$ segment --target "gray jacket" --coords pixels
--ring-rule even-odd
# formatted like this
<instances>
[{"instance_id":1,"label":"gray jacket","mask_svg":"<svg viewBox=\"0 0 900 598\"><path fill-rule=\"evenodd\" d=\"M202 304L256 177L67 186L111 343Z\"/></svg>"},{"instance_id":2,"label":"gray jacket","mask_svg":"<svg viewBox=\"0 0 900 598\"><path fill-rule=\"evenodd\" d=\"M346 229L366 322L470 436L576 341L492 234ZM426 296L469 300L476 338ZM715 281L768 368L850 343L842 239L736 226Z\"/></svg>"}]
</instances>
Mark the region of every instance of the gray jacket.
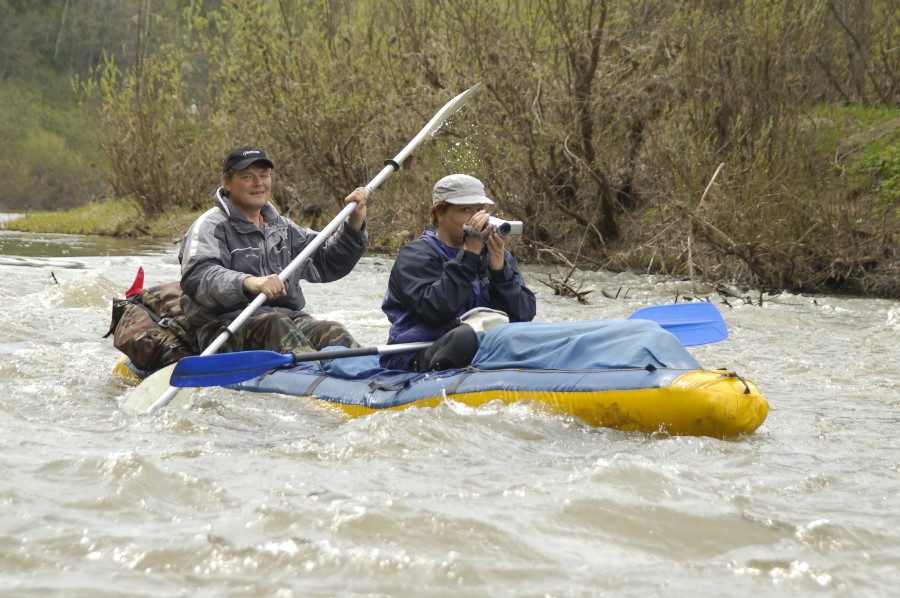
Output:
<instances>
[{"instance_id":1,"label":"gray jacket","mask_svg":"<svg viewBox=\"0 0 900 598\"><path fill-rule=\"evenodd\" d=\"M289 219L280 215L271 203L264 206L261 213L266 224L263 229L248 221L224 194L224 189L220 188L212 195L216 205L199 217L185 234L179 254L182 271L181 284L184 294L181 301L182 307L190 323L198 327L213 319L232 320L254 299L245 295L242 289L243 280L250 276L265 276L282 272L299 253L314 239L316 232L299 226ZM254 314L277 310L295 318L304 314L305 301L300 284L300 279L316 283L338 280L351 271L365 251L368 238L366 224L358 231L345 221L330 238L317 249L308 260L285 281L287 295L268 300Z\"/></svg>"}]
</instances>

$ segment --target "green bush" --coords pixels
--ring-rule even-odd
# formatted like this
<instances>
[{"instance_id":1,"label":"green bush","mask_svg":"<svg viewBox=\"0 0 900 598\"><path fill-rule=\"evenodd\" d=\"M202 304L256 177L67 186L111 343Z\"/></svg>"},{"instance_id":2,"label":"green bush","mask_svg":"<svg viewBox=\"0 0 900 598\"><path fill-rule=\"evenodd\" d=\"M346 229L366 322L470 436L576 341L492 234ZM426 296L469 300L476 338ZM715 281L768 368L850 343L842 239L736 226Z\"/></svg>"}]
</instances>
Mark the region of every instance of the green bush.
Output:
<instances>
[{"instance_id":1,"label":"green bush","mask_svg":"<svg viewBox=\"0 0 900 598\"><path fill-rule=\"evenodd\" d=\"M536 259L543 249L616 269L639 268L781 290L900 294L896 209L897 178L896 136L870 136L900 104L900 62L891 0L684 2L609 3L598 0L350 0L338 3L242 0L205 13L200 2L184 21L157 24L171 34L153 48L139 30L135 67L122 72L110 61L86 87L103 103L105 146L112 162L115 193L136 197L146 215L160 214L176 206L200 207L218 180L217 162L230 147L250 142L265 146L277 162L275 199L285 211L316 227L339 210L342 196L371 178L447 99L480 80L485 86L468 108L411 158L404 173L386 184L370 211L373 229L396 243L416 235L425 224L430 186L446 173L463 170L483 179L504 214L527 222L519 255ZM816 116L815 107L848 108L843 114ZM849 135L860 142L836 156ZM709 181L720 164L726 166L704 197Z\"/></svg>"},{"instance_id":2,"label":"green bush","mask_svg":"<svg viewBox=\"0 0 900 598\"><path fill-rule=\"evenodd\" d=\"M874 191L880 195L879 201L885 209L892 208L900 210L900 119L892 134L885 138L876 140L866 145L852 162L848 170L849 182L851 189L859 193Z\"/></svg>"},{"instance_id":3,"label":"green bush","mask_svg":"<svg viewBox=\"0 0 900 598\"><path fill-rule=\"evenodd\" d=\"M0 83L0 130L8 147L15 148L15 152L7 152L0 163L0 176L6 182L0 194L0 209L60 209L84 204L92 198L105 195L108 173L95 136L95 129L88 117L70 97L68 101L50 99L20 83Z\"/></svg>"}]
</instances>

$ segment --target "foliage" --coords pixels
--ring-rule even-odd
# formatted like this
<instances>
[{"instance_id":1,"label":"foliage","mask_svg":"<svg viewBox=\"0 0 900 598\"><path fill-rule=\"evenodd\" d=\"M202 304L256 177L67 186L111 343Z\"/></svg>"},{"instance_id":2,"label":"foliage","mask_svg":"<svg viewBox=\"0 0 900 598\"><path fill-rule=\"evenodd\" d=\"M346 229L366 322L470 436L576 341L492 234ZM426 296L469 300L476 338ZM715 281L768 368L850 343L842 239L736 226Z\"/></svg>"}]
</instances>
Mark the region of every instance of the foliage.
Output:
<instances>
[{"instance_id":1,"label":"foliage","mask_svg":"<svg viewBox=\"0 0 900 598\"><path fill-rule=\"evenodd\" d=\"M851 197L869 196L875 205L876 212L900 210L900 109L852 104L841 106L818 106L812 110L810 119L817 124L816 136L820 150L824 155L833 156L832 163L835 174L845 183L847 195Z\"/></svg>"},{"instance_id":2,"label":"foliage","mask_svg":"<svg viewBox=\"0 0 900 598\"><path fill-rule=\"evenodd\" d=\"M104 147L111 165L113 190L116 196L132 196L137 199L142 215L152 217L175 207L194 204L197 198L208 193L213 181L214 164L209 161L208 139L205 133L207 126L195 105L187 103L187 88L180 74L184 55L180 47L171 45L156 51L153 60L141 65L140 70L121 74L111 58L102 66L99 77L83 83L83 89L88 97L104 97L103 112L105 128Z\"/></svg>"},{"instance_id":3,"label":"foliage","mask_svg":"<svg viewBox=\"0 0 900 598\"><path fill-rule=\"evenodd\" d=\"M684 40L690 33L695 47L685 53L686 88L696 91L677 111L686 118L667 120L681 129L678 157L666 166L674 175L658 224L650 229L654 245L626 253L623 261L631 266L636 255L653 270L663 268L673 273L698 272L703 279L747 283L771 290L830 291L900 295L900 265L896 248L900 225L896 217L877 213L882 202L876 180L868 180L868 197L855 188L853 173L863 166L857 156L883 153L872 144L873 133L898 113L884 106L875 108L881 115L846 112L841 120L808 115L811 99L838 101L846 96L846 88L838 89L829 70L819 79L815 67L832 56L828 49L839 47L829 26L834 7L828 3L745 3L746 11L723 12L706 19L684 21ZM701 206L701 192L717 161L727 165ZM852 127L859 127L854 152L838 151ZM754 51L721 52L722 47L750 48ZM654 179L665 180L663 172Z\"/></svg>"},{"instance_id":4,"label":"foliage","mask_svg":"<svg viewBox=\"0 0 900 598\"><path fill-rule=\"evenodd\" d=\"M131 39L129 25L134 14L131 3L117 0L94 0L79 2L0 0L0 135L18 151L0 157L0 175L6 183L0 195L0 209L63 208L81 204L99 196L108 196L109 173L96 133L97 112L79 106L78 97L73 94L70 78L83 73L96 65L102 56L104 45L120 49L128 56L126 39Z\"/></svg>"},{"instance_id":5,"label":"foliage","mask_svg":"<svg viewBox=\"0 0 900 598\"><path fill-rule=\"evenodd\" d=\"M864 177L863 184L867 184L870 177L876 180L878 189L886 206L894 207L895 210L900 210L900 140L896 139L889 145L872 144L858 162L859 166L858 170Z\"/></svg>"},{"instance_id":6,"label":"foliage","mask_svg":"<svg viewBox=\"0 0 900 598\"><path fill-rule=\"evenodd\" d=\"M15 83L0 83L0 131L4 132L4 140L8 149L0 160L0 177L4 182L0 195L0 209L11 210L61 208L79 205L87 198L106 195L104 164L103 154L97 148L98 140L93 136L88 115L81 110L71 97L67 100L55 101Z\"/></svg>"},{"instance_id":7,"label":"foliage","mask_svg":"<svg viewBox=\"0 0 900 598\"><path fill-rule=\"evenodd\" d=\"M516 249L522 258L540 259L547 250L600 267L630 268L795 291L846 291L900 296L900 218L897 213L897 136L891 126L900 103L900 53L892 0L705 0L701 2L574 0L240 0L192 2L193 13L176 14L174 2L134 0L127 56L108 57L82 84L90 100L102 104L104 142L116 196L135 196L146 219L173 210L202 208L219 179L218 162L229 148L246 142L264 145L276 161L276 202L290 215L316 227L332 217L348 190L369 180L449 98L480 80L485 87L466 109L410 158L403 173L383 186L370 211L372 233L390 248L417 235L426 221L431 184L446 173L464 171L483 179L503 215L526 221L525 235ZM720 163L725 165L714 183L705 191Z\"/></svg>"}]
</instances>

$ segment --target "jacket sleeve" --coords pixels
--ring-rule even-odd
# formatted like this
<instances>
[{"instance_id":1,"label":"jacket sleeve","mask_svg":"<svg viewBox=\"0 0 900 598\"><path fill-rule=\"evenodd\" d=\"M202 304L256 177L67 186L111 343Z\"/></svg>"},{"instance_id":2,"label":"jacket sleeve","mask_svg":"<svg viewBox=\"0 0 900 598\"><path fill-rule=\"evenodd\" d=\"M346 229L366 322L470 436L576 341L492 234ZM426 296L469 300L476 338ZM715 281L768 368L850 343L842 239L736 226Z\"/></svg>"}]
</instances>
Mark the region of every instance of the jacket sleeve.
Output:
<instances>
[{"instance_id":1,"label":"jacket sleeve","mask_svg":"<svg viewBox=\"0 0 900 598\"><path fill-rule=\"evenodd\" d=\"M223 313L247 303L249 299L244 295L242 287L243 281L249 274L231 269L231 255L223 236L222 229L202 216L191 227L186 234L179 255L182 266L181 284L183 292L198 304L217 313Z\"/></svg>"},{"instance_id":2,"label":"jacket sleeve","mask_svg":"<svg viewBox=\"0 0 900 598\"><path fill-rule=\"evenodd\" d=\"M349 274L363 255L367 247L368 238L367 223L358 231L345 220L330 238L325 241L310 257L305 263L301 270L301 278L314 283L335 281ZM297 255L313 241L318 232L306 228L300 227L291 221L293 241L292 254Z\"/></svg>"},{"instance_id":3,"label":"jacket sleeve","mask_svg":"<svg viewBox=\"0 0 900 598\"><path fill-rule=\"evenodd\" d=\"M495 309L499 309L507 313L511 322L525 322L532 321L536 314L536 298L533 292L525 285L523 276L518 269L517 260L506 250L504 268L498 272L491 271L491 300Z\"/></svg>"},{"instance_id":4,"label":"jacket sleeve","mask_svg":"<svg viewBox=\"0 0 900 598\"><path fill-rule=\"evenodd\" d=\"M476 254L462 250L456 258L445 262L433 253L425 248L424 243L413 242L402 248L397 257L389 279L389 289L393 296L401 301L407 309L429 326L441 326L456 318L459 312L466 304L472 292L472 280L476 275L479 258Z\"/></svg>"}]
</instances>

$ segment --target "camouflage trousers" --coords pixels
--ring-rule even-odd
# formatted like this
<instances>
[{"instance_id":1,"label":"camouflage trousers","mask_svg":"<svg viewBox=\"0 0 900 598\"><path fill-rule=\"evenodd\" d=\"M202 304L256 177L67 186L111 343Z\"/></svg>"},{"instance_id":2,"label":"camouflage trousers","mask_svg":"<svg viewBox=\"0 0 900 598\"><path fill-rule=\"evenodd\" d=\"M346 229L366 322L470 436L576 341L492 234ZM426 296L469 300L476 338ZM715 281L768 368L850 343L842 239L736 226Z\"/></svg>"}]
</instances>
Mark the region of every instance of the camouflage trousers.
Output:
<instances>
[{"instance_id":1,"label":"camouflage trousers","mask_svg":"<svg viewBox=\"0 0 900 598\"><path fill-rule=\"evenodd\" d=\"M308 315L293 319L276 311L250 317L221 348L218 352L236 352L250 350L267 350L282 353L306 353L320 350L328 346L341 346L349 348L361 347L340 322L317 320ZM201 327L196 333L200 347L204 349L224 331L230 322L226 321L212 321Z\"/></svg>"}]
</instances>

